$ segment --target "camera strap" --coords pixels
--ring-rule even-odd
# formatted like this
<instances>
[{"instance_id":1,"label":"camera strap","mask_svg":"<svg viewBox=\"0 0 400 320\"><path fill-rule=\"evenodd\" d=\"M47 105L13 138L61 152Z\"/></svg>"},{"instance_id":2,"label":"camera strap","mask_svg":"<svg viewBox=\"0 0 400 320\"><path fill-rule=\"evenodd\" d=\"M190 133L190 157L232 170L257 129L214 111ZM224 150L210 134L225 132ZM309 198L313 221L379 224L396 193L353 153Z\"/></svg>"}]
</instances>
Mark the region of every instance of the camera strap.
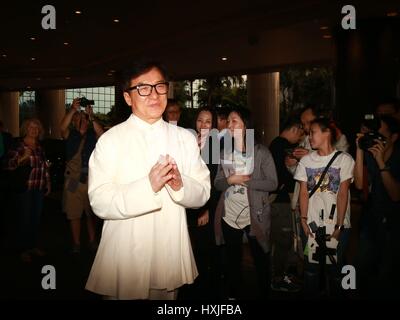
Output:
<instances>
[{"instance_id":1,"label":"camera strap","mask_svg":"<svg viewBox=\"0 0 400 320\"><path fill-rule=\"evenodd\" d=\"M309 193L309 198L317 191L321 184L329 168L335 160L342 152L343 151L337 151L331 159L325 168L320 177L317 183Z\"/></svg>"}]
</instances>

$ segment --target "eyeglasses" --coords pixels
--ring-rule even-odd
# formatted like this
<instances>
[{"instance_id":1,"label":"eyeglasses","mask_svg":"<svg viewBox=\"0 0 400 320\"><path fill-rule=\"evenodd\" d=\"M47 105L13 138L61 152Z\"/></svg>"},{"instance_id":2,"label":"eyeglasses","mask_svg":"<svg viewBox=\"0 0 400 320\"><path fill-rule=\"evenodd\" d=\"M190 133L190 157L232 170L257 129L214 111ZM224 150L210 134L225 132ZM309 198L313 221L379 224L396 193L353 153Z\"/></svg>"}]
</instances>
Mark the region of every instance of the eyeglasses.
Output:
<instances>
[{"instance_id":1,"label":"eyeglasses","mask_svg":"<svg viewBox=\"0 0 400 320\"><path fill-rule=\"evenodd\" d=\"M127 91L136 90L137 90L139 95L142 96L150 96L154 87L155 90L158 95L163 95L167 94L169 86L169 82L162 82L154 85L148 84L141 84L128 88Z\"/></svg>"}]
</instances>

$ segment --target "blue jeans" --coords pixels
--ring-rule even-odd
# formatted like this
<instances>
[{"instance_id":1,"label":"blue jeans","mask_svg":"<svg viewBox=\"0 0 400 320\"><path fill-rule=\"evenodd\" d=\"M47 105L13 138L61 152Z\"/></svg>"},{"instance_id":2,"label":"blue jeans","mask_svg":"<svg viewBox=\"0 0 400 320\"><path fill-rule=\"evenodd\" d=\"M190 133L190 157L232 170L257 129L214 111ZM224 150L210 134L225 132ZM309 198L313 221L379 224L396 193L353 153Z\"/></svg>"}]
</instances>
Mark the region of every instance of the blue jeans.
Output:
<instances>
[{"instance_id":1,"label":"blue jeans","mask_svg":"<svg viewBox=\"0 0 400 320\"><path fill-rule=\"evenodd\" d=\"M25 251L36 247L37 243L38 234L40 225L40 220L43 206L44 192L41 190L29 190L18 195L18 215L18 241L20 251Z\"/></svg>"}]
</instances>

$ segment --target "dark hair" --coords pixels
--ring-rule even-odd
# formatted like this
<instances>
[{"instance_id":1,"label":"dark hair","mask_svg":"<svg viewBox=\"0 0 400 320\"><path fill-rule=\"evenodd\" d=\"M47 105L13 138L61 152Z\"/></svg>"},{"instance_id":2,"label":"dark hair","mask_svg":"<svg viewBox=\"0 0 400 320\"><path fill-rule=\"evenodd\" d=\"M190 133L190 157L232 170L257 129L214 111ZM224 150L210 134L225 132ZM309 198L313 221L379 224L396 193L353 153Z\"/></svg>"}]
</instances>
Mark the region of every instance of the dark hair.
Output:
<instances>
[{"instance_id":1,"label":"dark hair","mask_svg":"<svg viewBox=\"0 0 400 320\"><path fill-rule=\"evenodd\" d=\"M215 110L217 117L219 117L223 119L227 119L231 110L231 108L225 107L217 107Z\"/></svg>"},{"instance_id":2,"label":"dark hair","mask_svg":"<svg viewBox=\"0 0 400 320\"><path fill-rule=\"evenodd\" d=\"M321 116L322 115L321 110L320 108L313 104L308 104L300 110L299 115L301 116L305 111L310 110L312 111L313 115L317 118Z\"/></svg>"},{"instance_id":3,"label":"dark hair","mask_svg":"<svg viewBox=\"0 0 400 320\"><path fill-rule=\"evenodd\" d=\"M181 109L180 105L177 100L172 98L168 98L167 105L167 107L173 105L175 105L179 107L179 109Z\"/></svg>"},{"instance_id":4,"label":"dark hair","mask_svg":"<svg viewBox=\"0 0 400 320\"><path fill-rule=\"evenodd\" d=\"M333 146L337 142L338 136L338 129L334 121L328 118L324 117L319 117L311 122L311 125L316 124L319 126L322 132L325 132L329 130L331 134L331 143Z\"/></svg>"},{"instance_id":5,"label":"dark hair","mask_svg":"<svg viewBox=\"0 0 400 320\"><path fill-rule=\"evenodd\" d=\"M379 118L379 119L387 125L389 131L392 135L395 134L399 134L400 132L400 125L398 120L391 116L387 115L384 115Z\"/></svg>"},{"instance_id":6,"label":"dark hair","mask_svg":"<svg viewBox=\"0 0 400 320\"><path fill-rule=\"evenodd\" d=\"M302 128L302 124L300 119L297 117L289 117L284 123L282 127L281 133L282 132L286 130L290 130L293 127Z\"/></svg>"},{"instance_id":7,"label":"dark hair","mask_svg":"<svg viewBox=\"0 0 400 320\"><path fill-rule=\"evenodd\" d=\"M198 108L196 114L194 118L194 129L197 133L196 123L199 116L201 112L210 112L212 116L212 125L211 129L216 128L217 126L217 120L216 113L214 109L206 106Z\"/></svg>"},{"instance_id":8,"label":"dark hair","mask_svg":"<svg viewBox=\"0 0 400 320\"><path fill-rule=\"evenodd\" d=\"M131 80L149 71L154 68L158 69L162 76L168 81L168 75L163 65L159 62L154 60L148 59L140 59L133 62L135 63L123 71L118 75L119 81L123 91L126 91L130 86Z\"/></svg>"},{"instance_id":9,"label":"dark hair","mask_svg":"<svg viewBox=\"0 0 400 320\"><path fill-rule=\"evenodd\" d=\"M238 114L243 122L246 128L246 129L250 129L254 130L254 136L255 144L259 143L261 141L260 138L259 132L255 129L255 126L253 118L251 112L246 108L239 106L231 107L230 114L234 112Z\"/></svg>"}]
</instances>

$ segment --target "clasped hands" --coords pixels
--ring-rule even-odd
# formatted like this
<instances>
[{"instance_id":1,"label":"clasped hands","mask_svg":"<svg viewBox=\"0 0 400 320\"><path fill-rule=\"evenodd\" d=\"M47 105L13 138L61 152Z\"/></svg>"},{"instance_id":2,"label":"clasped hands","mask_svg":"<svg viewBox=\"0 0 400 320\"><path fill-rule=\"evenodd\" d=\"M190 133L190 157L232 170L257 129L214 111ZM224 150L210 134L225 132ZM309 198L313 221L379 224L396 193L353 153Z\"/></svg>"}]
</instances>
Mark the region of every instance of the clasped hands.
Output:
<instances>
[{"instance_id":1,"label":"clasped hands","mask_svg":"<svg viewBox=\"0 0 400 320\"><path fill-rule=\"evenodd\" d=\"M149 176L150 183L154 192L159 192L166 184L170 186L174 191L178 191L182 188L183 184L181 176L175 160L167 154L165 157L160 157L160 159L151 169Z\"/></svg>"}]
</instances>

